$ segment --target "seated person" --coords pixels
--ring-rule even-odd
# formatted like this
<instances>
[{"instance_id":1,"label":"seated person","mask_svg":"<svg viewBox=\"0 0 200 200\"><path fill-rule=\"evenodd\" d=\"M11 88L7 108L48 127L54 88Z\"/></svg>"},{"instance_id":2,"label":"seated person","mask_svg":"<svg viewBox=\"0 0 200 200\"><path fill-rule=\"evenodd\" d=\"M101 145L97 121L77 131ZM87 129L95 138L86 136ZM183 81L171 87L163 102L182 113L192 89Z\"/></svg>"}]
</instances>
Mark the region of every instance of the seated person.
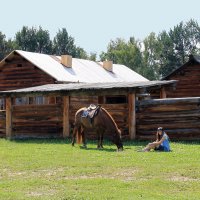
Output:
<instances>
[{"instance_id":1,"label":"seated person","mask_svg":"<svg viewBox=\"0 0 200 200\"><path fill-rule=\"evenodd\" d=\"M161 127L160 126L157 130L156 137L156 141L153 142L148 144L142 151L147 152L151 150L152 149L154 149L156 151L163 151L167 152L170 151L169 138L167 134L165 133L163 128Z\"/></svg>"}]
</instances>

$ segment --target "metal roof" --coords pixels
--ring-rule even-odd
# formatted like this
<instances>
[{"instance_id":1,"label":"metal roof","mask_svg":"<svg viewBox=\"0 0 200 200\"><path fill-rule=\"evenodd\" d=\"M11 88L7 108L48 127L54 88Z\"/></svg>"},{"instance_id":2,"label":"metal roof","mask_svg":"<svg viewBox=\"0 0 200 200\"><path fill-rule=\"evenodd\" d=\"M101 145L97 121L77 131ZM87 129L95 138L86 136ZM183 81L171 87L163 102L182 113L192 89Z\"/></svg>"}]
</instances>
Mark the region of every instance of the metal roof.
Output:
<instances>
[{"instance_id":1,"label":"metal roof","mask_svg":"<svg viewBox=\"0 0 200 200\"><path fill-rule=\"evenodd\" d=\"M0 66L4 65L6 59L12 58L15 52L20 55L27 60L49 75L54 78L59 82L80 82L87 83L120 82L133 82L150 81L129 68L123 65L117 64L113 64L113 72L110 72L104 69L101 62L97 62L88 60L73 58L72 61L72 68L68 68L64 66L60 63L61 57L59 56L52 56L45 54L28 52L19 50L15 50L0 62Z\"/></svg>"},{"instance_id":2,"label":"metal roof","mask_svg":"<svg viewBox=\"0 0 200 200\"><path fill-rule=\"evenodd\" d=\"M23 95L27 95L36 93L37 94L42 93L40 94L56 93L54 92L60 93L64 93L68 95L73 92L89 92L93 91L97 92L103 90L108 90L112 89L121 90L125 89L127 92L133 89L138 88L146 88L151 87L165 85L174 84L178 81L171 80L169 81L154 81L134 82L121 82L117 84L115 82L111 83L103 83L99 84L95 83L78 83L58 84L50 84L39 86L21 89L5 91L0 91L0 96L19 95L17 94Z\"/></svg>"}]
</instances>

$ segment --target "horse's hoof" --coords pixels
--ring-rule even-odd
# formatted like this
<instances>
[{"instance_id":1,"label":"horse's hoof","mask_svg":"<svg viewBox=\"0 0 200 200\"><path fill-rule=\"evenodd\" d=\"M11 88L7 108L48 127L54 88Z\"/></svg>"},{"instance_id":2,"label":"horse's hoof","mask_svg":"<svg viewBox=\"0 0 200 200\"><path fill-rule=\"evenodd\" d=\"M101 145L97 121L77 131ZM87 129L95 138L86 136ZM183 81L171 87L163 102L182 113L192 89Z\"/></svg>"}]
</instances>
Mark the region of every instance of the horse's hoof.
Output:
<instances>
[{"instance_id":1,"label":"horse's hoof","mask_svg":"<svg viewBox=\"0 0 200 200\"><path fill-rule=\"evenodd\" d=\"M119 152L122 152L123 150L124 149L120 148L115 151Z\"/></svg>"}]
</instances>

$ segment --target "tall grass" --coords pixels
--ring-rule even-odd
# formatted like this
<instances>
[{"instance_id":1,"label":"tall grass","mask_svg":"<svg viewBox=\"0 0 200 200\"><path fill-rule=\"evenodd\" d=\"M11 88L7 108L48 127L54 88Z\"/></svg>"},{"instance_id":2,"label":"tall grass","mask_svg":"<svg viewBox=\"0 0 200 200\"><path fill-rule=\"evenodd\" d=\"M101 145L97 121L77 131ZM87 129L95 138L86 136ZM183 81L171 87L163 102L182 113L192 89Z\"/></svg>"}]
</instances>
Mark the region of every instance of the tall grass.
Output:
<instances>
[{"instance_id":1,"label":"tall grass","mask_svg":"<svg viewBox=\"0 0 200 200\"><path fill-rule=\"evenodd\" d=\"M88 149L83 149L78 146L72 147L69 140L36 140L12 141L1 139L0 142L0 199L4 200L39 199L43 200L50 199L60 199L64 200L73 199L149 199L200 199L200 146L198 142L177 142L171 144L173 151L169 153L164 153L152 152L148 153L138 152L136 150L147 144L139 142L124 142L125 151L121 152L116 152L116 147L108 142L105 143L104 150L96 150L96 143L89 141L88 145Z\"/></svg>"}]
</instances>

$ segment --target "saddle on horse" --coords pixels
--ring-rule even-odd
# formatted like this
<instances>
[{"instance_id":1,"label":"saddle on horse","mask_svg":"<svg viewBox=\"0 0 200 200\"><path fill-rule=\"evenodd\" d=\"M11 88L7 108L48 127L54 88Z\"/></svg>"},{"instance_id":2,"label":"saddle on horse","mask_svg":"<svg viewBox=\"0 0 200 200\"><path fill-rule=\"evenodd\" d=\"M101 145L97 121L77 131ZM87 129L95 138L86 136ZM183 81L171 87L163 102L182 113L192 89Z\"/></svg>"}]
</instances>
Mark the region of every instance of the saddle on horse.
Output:
<instances>
[{"instance_id":1,"label":"saddle on horse","mask_svg":"<svg viewBox=\"0 0 200 200\"><path fill-rule=\"evenodd\" d=\"M93 104L92 103L89 107L84 110L84 112L83 112L81 117L85 118L89 118L90 119L90 123L92 123L93 119L98 113L101 107L102 106L98 105L97 106Z\"/></svg>"}]
</instances>

